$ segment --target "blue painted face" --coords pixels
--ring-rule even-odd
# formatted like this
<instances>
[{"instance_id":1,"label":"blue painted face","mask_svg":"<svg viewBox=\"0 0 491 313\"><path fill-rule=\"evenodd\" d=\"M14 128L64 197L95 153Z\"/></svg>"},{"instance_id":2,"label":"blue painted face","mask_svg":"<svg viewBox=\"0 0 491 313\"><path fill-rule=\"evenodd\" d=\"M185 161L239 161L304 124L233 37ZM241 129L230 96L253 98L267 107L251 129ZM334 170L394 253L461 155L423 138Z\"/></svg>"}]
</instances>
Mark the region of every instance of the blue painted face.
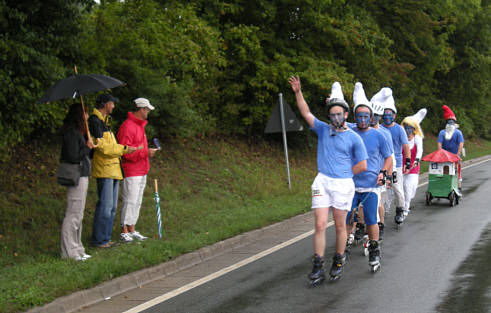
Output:
<instances>
[{"instance_id":1,"label":"blue painted face","mask_svg":"<svg viewBox=\"0 0 491 313\"><path fill-rule=\"evenodd\" d=\"M407 136L409 136L414 133L414 128L410 126L406 126L408 125L404 126L404 128L406 132Z\"/></svg>"},{"instance_id":2,"label":"blue painted face","mask_svg":"<svg viewBox=\"0 0 491 313\"><path fill-rule=\"evenodd\" d=\"M394 120L394 114L390 111L388 112L384 112L383 116L382 116L384 124L387 125L391 125Z\"/></svg>"},{"instance_id":3,"label":"blue painted face","mask_svg":"<svg viewBox=\"0 0 491 313\"><path fill-rule=\"evenodd\" d=\"M370 126L375 126L378 122L379 124L379 121L381 117L380 115L376 114L375 114L371 117L370 122Z\"/></svg>"},{"instance_id":4,"label":"blue painted face","mask_svg":"<svg viewBox=\"0 0 491 313\"><path fill-rule=\"evenodd\" d=\"M342 128L345 120L344 117L344 111L342 112L329 114L329 117L332 124L335 128Z\"/></svg>"},{"instance_id":5,"label":"blue painted face","mask_svg":"<svg viewBox=\"0 0 491 313\"><path fill-rule=\"evenodd\" d=\"M452 125L456 124L455 120L451 119L450 119L446 121L447 126L448 125Z\"/></svg>"},{"instance_id":6,"label":"blue painted face","mask_svg":"<svg viewBox=\"0 0 491 313\"><path fill-rule=\"evenodd\" d=\"M355 120L358 128L361 129L365 129L369 127L370 119L370 113L368 112L359 112L355 114Z\"/></svg>"}]
</instances>

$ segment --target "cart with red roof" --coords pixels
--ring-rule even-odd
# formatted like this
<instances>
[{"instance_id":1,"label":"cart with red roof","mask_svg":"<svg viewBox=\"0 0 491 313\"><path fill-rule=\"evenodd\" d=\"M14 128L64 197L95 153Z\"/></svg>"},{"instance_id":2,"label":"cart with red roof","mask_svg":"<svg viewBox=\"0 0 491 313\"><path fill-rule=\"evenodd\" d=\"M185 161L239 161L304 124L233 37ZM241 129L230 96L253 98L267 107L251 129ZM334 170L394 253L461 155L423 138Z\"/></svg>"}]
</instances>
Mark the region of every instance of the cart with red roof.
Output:
<instances>
[{"instance_id":1,"label":"cart with red roof","mask_svg":"<svg viewBox=\"0 0 491 313\"><path fill-rule=\"evenodd\" d=\"M447 198L450 202L450 206L458 205L462 195L459 190L458 185L457 162L461 160L459 156L443 149L440 149L429 154L422 158L422 161L430 162L428 181L428 189L426 193L426 204L431 205L433 199Z\"/></svg>"}]
</instances>

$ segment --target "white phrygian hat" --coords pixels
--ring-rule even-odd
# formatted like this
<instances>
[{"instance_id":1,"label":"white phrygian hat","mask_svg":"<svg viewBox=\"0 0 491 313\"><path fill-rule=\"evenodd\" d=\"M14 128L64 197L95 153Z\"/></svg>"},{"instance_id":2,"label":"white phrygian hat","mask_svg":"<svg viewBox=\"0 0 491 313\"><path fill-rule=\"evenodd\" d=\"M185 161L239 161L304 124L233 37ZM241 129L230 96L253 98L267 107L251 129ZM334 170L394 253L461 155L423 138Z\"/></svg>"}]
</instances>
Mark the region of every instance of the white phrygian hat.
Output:
<instances>
[{"instance_id":1,"label":"white phrygian hat","mask_svg":"<svg viewBox=\"0 0 491 313\"><path fill-rule=\"evenodd\" d=\"M373 110L370 102L367 98L362 84L361 82L356 82L353 94L353 98L354 106L353 113L355 113L357 108L361 105L367 106L370 110L371 111L371 115L373 114Z\"/></svg>"},{"instance_id":2,"label":"white phrygian hat","mask_svg":"<svg viewBox=\"0 0 491 313\"><path fill-rule=\"evenodd\" d=\"M397 110L395 106L395 102L393 97L391 88L387 87L383 87L382 89L373 96L371 100L373 112L379 115L383 115L383 111L386 109L390 109L397 113Z\"/></svg>"},{"instance_id":3,"label":"white phrygian hat","mask_svg":"<svg viewBox=\"0 0 491 313\"><path fill-rule=\"evenodd\" d=\"M347 111L349 111L349 106L347 102L345 101L340 82L335 81L337 82L334 82L331 89L331 93L327 104L328 110L333 106L338 105L343 107Z\"/></svg>"}]
</instances>

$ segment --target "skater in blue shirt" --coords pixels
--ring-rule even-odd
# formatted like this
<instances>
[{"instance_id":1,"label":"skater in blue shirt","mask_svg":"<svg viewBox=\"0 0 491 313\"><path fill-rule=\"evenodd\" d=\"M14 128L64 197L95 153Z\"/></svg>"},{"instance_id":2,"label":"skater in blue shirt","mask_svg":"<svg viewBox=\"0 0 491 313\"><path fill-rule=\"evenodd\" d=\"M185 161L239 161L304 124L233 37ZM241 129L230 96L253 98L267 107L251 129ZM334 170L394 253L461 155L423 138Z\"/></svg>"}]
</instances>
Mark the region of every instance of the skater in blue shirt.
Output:
<instances>
[{"instance_id":1,"label":"skater in blue shirt","mask_svg":"<svg viewBox=\"0 0 491 313\"><path fill-rule=\"evenodd\" d=\"M378 211L380 220L378 224L379 226L379 241L383 240L385 224L385 214L389 212L389 207L390 205L387 188L390 188L393 178L393 174L396 170L396 163L391 133L386 127L380 127L380 120L384 113L385 103L392 93L382 90L373 95L370 100L372 107L373 114L371 119L370 126L375 129L380 131L384 135L385 139L389 146L392 153L391 155L392 161L392 167L387 172L388 177L385 185L380 187L380 198Z\"/></svg>"},{"instance_id":2,"label":"skater in blue shirt","mask_svg":"<svg viewBox=\"0 0 491 313\"><path fill-rule=\"evenodd\" d=\"M356 82L353 96L356 127L352 129L362 138L368 155L367 166L367 170L358 174L354 175L355 193L352 204L352 212L348 214L347 221L349 225L350 216L359 205L363 205L363 211L364 221L367 228L369 243L368 247L369 257L369 265L374 273L380 266L379 230L378 221L378 206L380 194L380 187L385 183L387 176L387 172L392 168L392 152L388 143L382 133L370 127L370 121L373 114L372 106L366 97L361 82ZM347 231L351 232L350 226Z\"/></svg>"},{"instance_id":3,"label":"skater in blue shirt","mask_svg":"<svg viewBox=\"0 0 491 313\"><path fill-rule=\"evenodd\" d=\"M405 203L403 185L403 165L407 171L411 168L410 153L407 135L403 127L396 123L395 119L397 115L397 111L394 100L392 95L392 89L385 87L381 91L391 94L387 99L385 105L382 126L388 129L391 133L396 161L396 173L397 180L392 185L392 190L395 200L396 211L395 222L400 225L404 219L404 205ZM403 157L405 158L405 163L403 164ZM404 156L402 152L402 151L404 151Z\"/></svg>"},{"instance_id":4,"label":"skater in blue shirt","mask_svg":"<svg viewBox=\"0 0 491 313\"><path fill-rule=\"evenodd\" d=\"M306 122L318 136L317 161L318 173L312 185L312 206L315 216L314 250L313 269L309 276L313 285L321 283L325 278L323 266L326 241L325 232L327 225L329 209L331 208L336 230L336 250L330 272L331 279L339 279L346 258L345 253L347 235L345 222L347 214L350 210L354 191L353 175L365 171L367 167L367 155L365 147L359 135L346 127L345 122L348 116L349 107L345 100L339 82L334 82L327 106L330 124L320 121L311 112L302 94L300 79L296 77L290 77L289 81L296 98L298 108Z\"/></svg>"}]
</instances>

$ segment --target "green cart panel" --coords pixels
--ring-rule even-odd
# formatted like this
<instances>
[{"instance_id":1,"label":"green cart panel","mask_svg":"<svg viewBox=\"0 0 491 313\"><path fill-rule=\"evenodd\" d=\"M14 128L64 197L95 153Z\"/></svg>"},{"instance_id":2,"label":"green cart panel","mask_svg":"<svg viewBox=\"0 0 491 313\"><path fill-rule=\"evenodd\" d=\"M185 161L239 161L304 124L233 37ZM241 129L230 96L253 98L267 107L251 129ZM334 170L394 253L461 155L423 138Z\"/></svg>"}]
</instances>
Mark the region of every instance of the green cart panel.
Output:
<instances>
[{"instance_id":1,"label":"green cart panel","mask_svg":"<svg viewBox=\"0 0 491 313\"><path fill-rule=\"evenodd\" d=\"M448 197L452 190L458 190L458 179L457 175L433 174L429 174L428 183L428 192L430 192L433 197Z\"/></svg>"}]
</instances>

